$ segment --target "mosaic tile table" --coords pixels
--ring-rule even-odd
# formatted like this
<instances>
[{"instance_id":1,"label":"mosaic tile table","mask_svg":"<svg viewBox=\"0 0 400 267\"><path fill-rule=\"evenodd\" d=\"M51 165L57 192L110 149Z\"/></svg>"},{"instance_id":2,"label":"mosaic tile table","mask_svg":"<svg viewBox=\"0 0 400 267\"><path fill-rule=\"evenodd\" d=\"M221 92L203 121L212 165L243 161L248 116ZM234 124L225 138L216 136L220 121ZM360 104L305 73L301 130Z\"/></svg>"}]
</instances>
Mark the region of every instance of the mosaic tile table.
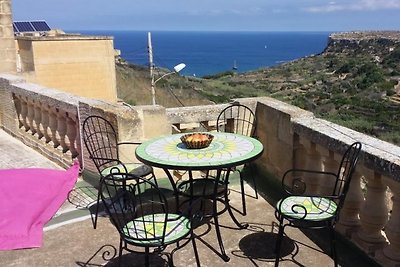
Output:
<instances>
[{"instance_id":1,"label":"mosaic tile table","mask_svg":"<svg viewBox=\"0 0 400 267\"><path fill-rule=\"evenodd\" d=\"M214 139L208 147L201 149L189 149L181 142L180 138L183 134L177 134L156 138L142 143L136 150L136 155L138 159L145 163L155 167L184 170L197 170L225 168L237 166L253 160L260 156L263 151L263 145L257 140L253 138L236 134L212 132Z\"/></svg>"},{"instance_id":2,"label":"mosaic tile table","mask_svg":"<svg viewBox=\"0 0 400 267\"><path fill-rule=\"evenodd\" d=\"M238 222L233 213L229 204L228 191L229 175L231 168L250 162L261 156L263 149L263 145L258 140L249 137L230 133L210 132L215 137L208 147L200 149L189 149L179 138L184 134L177 134L160 137L146 141L137 147L136 152L136 157L142 162L151 166L164 169L170 181L175 192L177 207L179 203L178 195L184 195L189 196L191 203L196 199L201 198L212 201L213 207L213 211L211 216L214 220L215 228L219 245L221 250L220 257L225 261L229 261L229 257L226 255L219 227L218 216L224 212L228 211L234 223L240 228L244 228L248 226ZM182 183L181 185L187 185L187 187L177 185L171 174L171 170L188 170L189 180ZM205 178L194 178L192 172L198 170L208 172L216 169L216 175L211 178L209 176ZM209 194L196 195L194 188L197 184L201 184L203 187L202 191L205 192L208 184L213 191ZM221 211L217 209L217 202L221 202L225 205ZM183 187L187 190L184 193L182 189ZM221 192L221 185L223 188Z\"/></svg>"}]
</instances>

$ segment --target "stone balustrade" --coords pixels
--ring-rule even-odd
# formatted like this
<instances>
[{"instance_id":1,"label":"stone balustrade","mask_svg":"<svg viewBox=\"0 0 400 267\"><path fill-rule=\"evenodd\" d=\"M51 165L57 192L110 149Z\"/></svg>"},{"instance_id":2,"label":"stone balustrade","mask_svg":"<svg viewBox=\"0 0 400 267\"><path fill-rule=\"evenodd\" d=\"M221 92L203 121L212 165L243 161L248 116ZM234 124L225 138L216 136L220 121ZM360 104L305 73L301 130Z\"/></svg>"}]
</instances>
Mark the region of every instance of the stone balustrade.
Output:
<instances>
[{"instance_id":1,"label":"stone balustrade","mask_svg":"<svg viewBox=\"0 0 400 267\"><path fill-rule=\"evenodd\" d=\"M1 86L3 129L20 139L26 144L35 148L45 155L61 165L68 165L75 159L81 160L80 154L81 146L79 130L79 122L77 109L78 101L70 95L36 85L26 83L15 76L10 76L7 80L1 79Z\"/></svg>"},{"instance_id":2,"label":"stone balustrade","mask_svg":"<svg viewBox=\"0 0 400 267\"><path fill-rule=\"evenodd\" d=\"M237 99L240 103L248 105L255 111L258 123L256 134L265 147L263 155L255 162L260 172L272 174L278 184L283 173L290 168L308 168L331 171L336 170L346 147L357 140L363 144L361 156L345 203L341 212L337 230L381 264L385 266L400 266L400 147L393 145L315 117L312 113L267 97L259 98ZM85 169L94 169L80 140L80 131L83 120L92 113L104 116L114 124L121 141L134 140L142 141L159 135L196 130L213 130L219 113L227 104L166 109L159 106L131 106L81 98L24 82L14 75L0 75L0 124L3 129L58 162L66 164L77 158ZM308 193L324 194L330 190L333 182L314 177L306 180ZM134 154L129 149L128 154Z\"/></svg>"}]
</instances>

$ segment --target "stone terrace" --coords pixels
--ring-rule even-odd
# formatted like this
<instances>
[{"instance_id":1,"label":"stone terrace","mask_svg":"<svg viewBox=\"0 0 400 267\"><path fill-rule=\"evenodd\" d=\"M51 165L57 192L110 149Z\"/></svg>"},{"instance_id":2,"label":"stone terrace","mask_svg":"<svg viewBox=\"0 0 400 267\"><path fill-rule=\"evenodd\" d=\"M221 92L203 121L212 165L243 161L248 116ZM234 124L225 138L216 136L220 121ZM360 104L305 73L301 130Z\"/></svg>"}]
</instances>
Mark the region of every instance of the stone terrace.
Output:
<instances>
[{"instance_id":1,"label":"stone terrace","mask_svg":"<svg viewBox=\"0 0 400 267\"><path fill-rule=\"evenodd\" d=\"M67 200L56 217L45 226L44 243L41 248L0 252L0 259L2 266L13 267L44 266L117 266L117 259L113 257L119 242L117 231L106 217L100 217L98 228L94 230L87 210L75 211ZM237 216L240 221L249 223L249 228L244 230L235 229L233 223L226 213L222 217L222 234L227 253L231 260L227 263L221 260L208 246L217 247L216 239L212 223L205 224L195 230L197 234L208 233L200 238L197 242L202 266L274 266L274 248L276 233L274 210L270 203L263 198L248 197L248 216ZM283 255L285 260L281 262L281 266L332 266L333 262L331 258L321 252L321 247L325 249L329 248L324 242L314 236L308 236L298 230L288 230L288 236L298 241L296 247L290 238L284 239ZM33 167L56 168L60 167L2 131L0 131L0 146L3 152L0 156L0 168ZM376 264L347 242L339 239L339 257L341 266L373 266ZM191 244L174 254L175 266L195 266L195 262ZM126 254L122 256L123 266L143 266L143 256ZM241 203L239 196L234 187L231 193L231 205L239 207ZM155 256L151 258L151 266L165 266L163 259ZM248 194L254 196L254 194L250 187L246 184ZM105 251L112 253L105 259L101 258ZM59 214L71 213L73 216L63 216Z\"/></svg>"}]
</instances>

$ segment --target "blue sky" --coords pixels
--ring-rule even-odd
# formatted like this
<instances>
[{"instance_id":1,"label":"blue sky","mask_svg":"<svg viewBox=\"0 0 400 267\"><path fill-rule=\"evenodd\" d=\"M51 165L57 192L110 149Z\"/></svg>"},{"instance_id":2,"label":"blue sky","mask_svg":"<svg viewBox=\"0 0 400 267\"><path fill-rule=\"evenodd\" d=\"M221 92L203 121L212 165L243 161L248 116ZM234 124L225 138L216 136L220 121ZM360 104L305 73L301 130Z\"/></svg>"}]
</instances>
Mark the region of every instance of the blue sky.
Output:
<instances>
[{"instance_id":1,"label":"blue sky","mask_svg":"<svg viewBox=\"0 0 400 267\"><path fill-rule=\"evenodd\" d=\"M339 0L335 1L315 0L182 0L119 0L115 1L105 0L70 0L66 1L48 0L12 0L13 8L13 17L14 21L29 20L46 20L51 28L67 30L155 30L177 30L254 31L341 31L364 30L400 30L400 0Z\"/></svg>"}]
</instances>

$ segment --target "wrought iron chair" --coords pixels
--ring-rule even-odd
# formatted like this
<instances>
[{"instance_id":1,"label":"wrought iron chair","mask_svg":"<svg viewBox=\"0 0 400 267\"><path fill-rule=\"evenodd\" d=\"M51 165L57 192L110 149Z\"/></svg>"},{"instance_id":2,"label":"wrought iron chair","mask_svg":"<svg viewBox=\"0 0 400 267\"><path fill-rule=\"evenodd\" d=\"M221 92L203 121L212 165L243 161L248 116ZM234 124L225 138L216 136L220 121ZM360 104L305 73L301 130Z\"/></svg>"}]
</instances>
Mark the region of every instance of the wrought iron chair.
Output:
<instances>
[{"instance_id":1,"label":"wrought iron chair","mask_svg":"<svg viewBox=\"0 0 400 267\"><path fill-rule=\"evenodd\" d=\"M251 137L255 137L256 123L256 119L255 115L252 110L248 107L236 102L222 110L217 119L217 131L222 132L227 132L232 133L239 134ZM246 206L246 202L245 197L246 195L244 187L244 179L242 171L239 167L232 170L239 172L241 190L242 206L242 211L243 215L247 215ZM257 188L256 183L254 176L252 176L252 180L254 187L255 193L255 197L258 198Z\"/></svg>"},{"instance_id":2,"label":"wrought iron chair","mask_svg":"<svg viewBox=\"0 0 400 267\"><path fill-rule=\"evenodd\" d=\"M298 228L315 229L328 228L330 232L331 246L331 253L336 267L338 265L335 244L335 225L338 220L339 214L349 188L352 176L355 170L362 144L356 141L345 152L340 163L337 173L299 169L290 169L283 175L282 182L282 187L288 195L281 199L276 205L275 215L279 223L278 237L276 243L275 251L276 255L275 266L279 266L280 254L280 250L285 228L287 226ZM316 179L326 178L326 182L333 181L332 194L327 196L305 194L306 188L304 180L305 175L311 179L311 175L318 176Z\"/></svg>"},{"instance_id":3,"label":"wrought iron chair","mask_svg":"<svg viewBox=\"0 0 400 267\"><path fill-rule=\"evenodd\" d=\"M123 163L119 158L119 147L122 145L136 145L141 144L136 142L118 142L118 138L115 130L111 123L102 117L93 115L86 118L83 123L82 137L89 154L89 156L93 161L97 169L100 176L100 180L111 172L112 169L117 169L123 173L132 173L138 176L144 177L148 179L154 179L154 182L157 183L152 167L139 163ZM101 187L99 191L97 195L96 206L93 222L94 229L96 229L99 209Z\"/></svg>"},{"instance_id":4,"label":"wrought iron chair","mask_svg":"<svg viewBox=\"0 0 400 267\"><path fill-rule=\"evenodd\" d=\"M160 188L154 183L141 177L128 173L112 173L102 179L102 187L101 198L110 217L112 222L117 229L120 235L119 258L119 267L121 264L122 251L125 250L134 253L145 253L145 266L150 266L149 257L150 253L154 253L167 256L169 266L174 266L173 261L173 254L179 249L183 247L192 241L197 266L200 266L199 258L193 233L192 222L189 216L175 213L168 207L168 200ZM178 245L169 253L165 252L166 247L172 244Z\"/></svg>"}]
</instances>

